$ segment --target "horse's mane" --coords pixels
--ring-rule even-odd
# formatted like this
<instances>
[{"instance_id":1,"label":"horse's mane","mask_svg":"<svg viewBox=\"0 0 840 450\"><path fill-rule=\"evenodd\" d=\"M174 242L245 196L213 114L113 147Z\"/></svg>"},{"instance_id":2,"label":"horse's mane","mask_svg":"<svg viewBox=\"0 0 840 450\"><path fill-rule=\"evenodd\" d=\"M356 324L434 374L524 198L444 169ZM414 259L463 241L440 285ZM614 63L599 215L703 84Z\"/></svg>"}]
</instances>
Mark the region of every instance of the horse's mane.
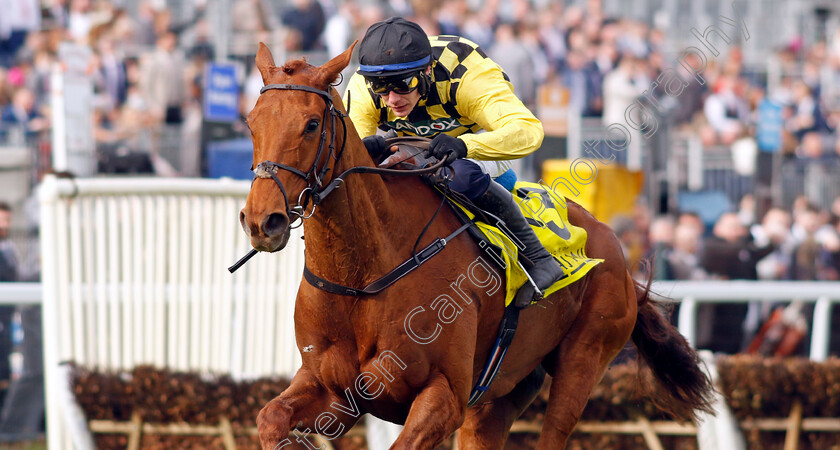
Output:
<instances>
[{"instance_id":1,"label":"horse's mane","mask_svg":"<svg viewBox=\"0 0 840 450\"><path fill-rule=\"evenodd\" d=\"M296 59L289 60L280 68L284 73L288 75L292 75L296 73L303 72L307 68L312 67L306 60L305 58L300 58Z\"/></svg>"}]
</instances>

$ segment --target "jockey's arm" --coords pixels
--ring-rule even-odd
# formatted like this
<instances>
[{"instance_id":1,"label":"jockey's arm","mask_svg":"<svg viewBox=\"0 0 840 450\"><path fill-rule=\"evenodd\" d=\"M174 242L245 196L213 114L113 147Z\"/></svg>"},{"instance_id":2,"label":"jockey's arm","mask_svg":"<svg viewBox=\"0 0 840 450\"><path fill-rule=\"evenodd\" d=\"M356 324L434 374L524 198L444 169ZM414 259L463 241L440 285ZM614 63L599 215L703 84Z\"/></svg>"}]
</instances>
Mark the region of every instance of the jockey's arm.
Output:
<instances>
[{"instance_id":1,"label":"jockey's arm","mask_svg":"<svg viewBox=\"0 0 840 450\"><path fill-rule=\"evenodd\" d=\"M488 59L481 65L471 68L464 76L457 91L457 109L462 115L474 121L486 131L486 133L464 134L458 137L466 142L468 158L481 160L506 160L522 158L538 149L543 141L544 135L542 124L533 114L515 95L511 83L504 79L502 71L495 63Z\"/></svg>"},{"instance_id":2,"label":"jockey's arm","mask_svg":"<svg viewBox=\"0 0 840 450\"><path fill-rule=\"evenodd\" d=\"M349 116L358 134L362 138L376 134L380 119L380 111L376 106L368 90L363 77L358 74L354 74L350 79L343 99L345 108L349 110ZM348 105L348 95L350 103Z\"/></svg>"}]
</instances>

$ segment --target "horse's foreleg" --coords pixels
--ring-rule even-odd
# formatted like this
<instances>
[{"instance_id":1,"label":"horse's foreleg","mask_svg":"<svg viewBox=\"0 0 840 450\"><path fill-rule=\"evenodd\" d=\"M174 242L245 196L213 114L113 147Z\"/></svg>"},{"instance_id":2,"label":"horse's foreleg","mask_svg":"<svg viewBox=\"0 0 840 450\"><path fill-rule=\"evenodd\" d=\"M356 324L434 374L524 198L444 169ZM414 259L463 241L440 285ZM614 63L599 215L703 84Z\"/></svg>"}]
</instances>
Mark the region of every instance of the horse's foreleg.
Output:
<instances>
[{"instance_id":1,"label":"horse's foreleg","mask_svg":"<svg viewBox=\"0 0 840 450\"><path fill-rule=\"evenodd\" d=\"M508 437L510 428L516 419L527 409L539 392L545 377L545 371L539 366L534 371L516 385L511 392L486 404L468 409L464 423L458 433L458 448L465 449L502 449Z\"/></svg>"},{"instance_id":2,"label":"horse's foreleg","mask_svg":"<svg viewBox=\"0 0 840 450\"><path fill-rule=\"evenodd\" d=\"M331 439L343 434L356 422L361 415L354 399L341 399L326 389L305 369L301 369L295 375L289 387L263 407L256 420L262 450L276 450L292 445L294 440L310 448L316 448L310 434L317 433ZM332 406L333 403L339 404L339 410Z\"/></svg>"},{"instance_id":3,"label":"horse's foreleg","mask_svg":"<svg viewBox=\"0 0 840 450\"><path fill-rule=\"evenodd\" d=\"M455 431L463 422L466 403L466 397L462 398L453 391L449 381L443 374L437 374L416 398L413 402L406 420L404 428L395 442L391 447L392 450L399 449L432 449Z\"/></svg>"}]
</instances>

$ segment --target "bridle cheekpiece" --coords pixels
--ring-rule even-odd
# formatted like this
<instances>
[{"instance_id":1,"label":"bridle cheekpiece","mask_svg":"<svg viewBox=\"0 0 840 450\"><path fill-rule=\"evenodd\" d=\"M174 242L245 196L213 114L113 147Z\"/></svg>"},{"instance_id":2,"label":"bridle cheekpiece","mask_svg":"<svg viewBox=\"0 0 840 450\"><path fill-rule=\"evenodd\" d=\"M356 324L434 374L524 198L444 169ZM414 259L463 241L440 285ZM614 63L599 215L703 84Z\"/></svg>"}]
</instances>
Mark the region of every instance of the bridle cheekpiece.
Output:
<instances>
[{"instance_id":1,"label":"bridle cheekpiece","mask_svg":"<svg viewBox=\"0 0 840 450\"><path fill-rule=\"evenodd\" d=\"M292 223L299 218L306 219L313 215L317 206L323 198L343 181L339 176L325 187L322 182L329 169L329 157L325 161L320 170L317 166L324 152L327 136L326 126L327 114L330 119L330 130L329 155L337 162L343 153L347 135L347 127L344 121L347 115L334 107L332 96L329 91L315 88L310 86L293 84L270 84L262 87L260 91L261 95L269 90L298 90L317 94L325 100L325 109L322 117L320 138L316 157L308 171L304 172L297 168L273 161L262 161L254 167L255 178L272 178L281 191L285 202L286 212ZM295 206L290 207L286 191L276 174L280 169L288 171L304 179L307 185L302 191ZM335 149L335 134L336 116L341 120L344 132L341 149L336 154ZM310 200L312 204L312 209L309 214L304 213ZM299 224L289 228L296 228ZM291 219L293 215L298 217Z\"/></svg>"}]
</instances>

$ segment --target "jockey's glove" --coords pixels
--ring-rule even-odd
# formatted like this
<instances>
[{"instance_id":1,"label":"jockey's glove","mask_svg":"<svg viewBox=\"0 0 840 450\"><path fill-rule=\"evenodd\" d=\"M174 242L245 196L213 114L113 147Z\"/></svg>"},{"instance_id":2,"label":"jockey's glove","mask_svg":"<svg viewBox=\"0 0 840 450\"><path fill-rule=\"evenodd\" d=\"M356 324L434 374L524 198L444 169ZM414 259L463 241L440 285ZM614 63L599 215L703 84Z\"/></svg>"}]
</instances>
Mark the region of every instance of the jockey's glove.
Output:
<instances>
[{"instance_id":1,"label":"jockey's glove","mask_svg":"<svg viewBox=\"0 0 840 450\"><path fill-rule=\"evenodd\" d=\"M466 143L462 140L443 133L440 133L431 141L428 153L439 160L446 160L446 165L450 164L457 159L464 158L467 156L467 150Z\"/></svg>"},{"instance_id":2,"label":"jockey's glove","mask_svg":"<svg viewBox=\"0 0 840 450\"><path fill-rule=\"evenodd\" d=\"M389 150L385 137L378 135L374 135L363 138L363 143L374 162L380 162Z\"/></svg>"}]
</instances>

